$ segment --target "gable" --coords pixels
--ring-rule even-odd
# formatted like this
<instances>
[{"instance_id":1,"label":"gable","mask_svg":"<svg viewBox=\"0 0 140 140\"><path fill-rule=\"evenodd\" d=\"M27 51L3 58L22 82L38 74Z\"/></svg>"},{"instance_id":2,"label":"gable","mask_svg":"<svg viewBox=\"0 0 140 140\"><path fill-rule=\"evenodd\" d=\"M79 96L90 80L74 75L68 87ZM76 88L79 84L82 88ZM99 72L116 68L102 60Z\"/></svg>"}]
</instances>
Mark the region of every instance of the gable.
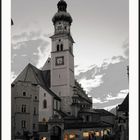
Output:
<instances>
[{"instance_id":1,"label":"gable","mask_svg":"<svg viewBox=\"0 0 140 140\"><path fill-rule=\"evenodd\" d=\"M56 98L56 99L61 100L56 94L49 89L50 85L50 71L42 71L38 69L34 66L32 64L28 64L24 69L18 76L14 81L12 84L13 85L20 81L25 82L29 82L33 84L39 85L44 89L51 95Z\"/></svg>"}]
</instances>

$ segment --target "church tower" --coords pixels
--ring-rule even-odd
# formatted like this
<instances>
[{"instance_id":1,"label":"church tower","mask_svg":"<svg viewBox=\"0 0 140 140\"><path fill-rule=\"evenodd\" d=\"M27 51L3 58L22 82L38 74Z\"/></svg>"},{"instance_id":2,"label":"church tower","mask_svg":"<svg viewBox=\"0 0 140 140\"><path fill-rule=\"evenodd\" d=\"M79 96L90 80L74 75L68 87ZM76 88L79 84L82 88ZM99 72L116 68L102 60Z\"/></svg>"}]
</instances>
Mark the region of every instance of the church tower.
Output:
<instances>
[{"instance_id":1,"label":"church tower","mask_svg":"<svg viewBox=\"0 0 140 140\"><path fill-rule=\"evenodd\" d=\"M71 114L71 106L73 93L74 81L74 64L73 45L74 41L71 35L70 30L71 25L72 21L72 17L70 15L67 11L67 4L64 0L60 0L57 5L58 10L57 12L52 19L54 26L54 34L55 35L51 36L52 41L52 45L51 58L52 59L51 64L51 88L61 99L61 107L62 111L66 112L70 114Z\"/></svg>"}]
</instances>

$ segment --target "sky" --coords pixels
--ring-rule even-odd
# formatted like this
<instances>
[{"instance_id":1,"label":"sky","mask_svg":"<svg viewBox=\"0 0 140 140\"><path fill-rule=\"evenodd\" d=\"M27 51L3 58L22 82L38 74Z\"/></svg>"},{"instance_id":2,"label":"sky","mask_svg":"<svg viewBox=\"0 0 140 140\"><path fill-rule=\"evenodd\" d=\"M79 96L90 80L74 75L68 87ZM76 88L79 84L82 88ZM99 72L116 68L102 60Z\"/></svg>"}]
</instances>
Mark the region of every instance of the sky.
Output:
<instances>
[{"instance_id":1,"label":"sky","mask_svg":"<svg viewBox=\"0 0 140 140\"><path fill-rule=\"evenodd\" d=\"M128 85L127 68L126 68L129 63L129 1L127 0L66 0L68 6L67 10L71 15L73 19L73 22L71 26L71 33L73 37L75 42L74 47L75 69L75 74L76 78L81 84L87 93L89 95L93 97L93 106L96 108L102 108L109 109L121 103L126 96L127 95L129 86ZM14 22L14 25L11 30L12 35L11 58L11 80L15 79L16 77L23 69L28 63L31 63L40 69L50 55L51 45L51 41L49 37L54 33L54 29L52 21L51 22L53 16L57 11L57 6L58 0L28 0L28 2L24 0L12 0L11 6L11 15Z\"/></svg>"}]
</instances>

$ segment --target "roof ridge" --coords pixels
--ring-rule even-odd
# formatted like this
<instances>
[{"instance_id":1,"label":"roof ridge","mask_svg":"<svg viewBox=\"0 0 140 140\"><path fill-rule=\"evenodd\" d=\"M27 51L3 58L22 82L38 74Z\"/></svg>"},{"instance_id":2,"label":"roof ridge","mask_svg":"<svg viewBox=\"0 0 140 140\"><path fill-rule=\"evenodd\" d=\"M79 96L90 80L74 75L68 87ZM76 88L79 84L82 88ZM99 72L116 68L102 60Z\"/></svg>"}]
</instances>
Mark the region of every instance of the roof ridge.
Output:
<instances>
[{"instance_id":1,"label":"roof ridge","mask_svg":"<svg viewBox=\"0 0 140 140\"><path fill-rule=\"evenodd\" d=\"M25 76L24 81L26 81L27 74L29 69L29 63L25 68L27 67L27 70Z\"/></svg>"},{"instance_id":2,"label":"roof ridge","mask_svg":"<svg viewBox=\"0 0 140 140\"><path fill-rule=\"evenodd\" d=\"M38 77L37 79L37 74L34 69L35 67L38 71L39 69L38 70L35 66L31 65L31 70L32 68L33 73L38 84L39 84ZM34 67L34 68L33 69L33 67Z\"/></svg>"}]
</instances>

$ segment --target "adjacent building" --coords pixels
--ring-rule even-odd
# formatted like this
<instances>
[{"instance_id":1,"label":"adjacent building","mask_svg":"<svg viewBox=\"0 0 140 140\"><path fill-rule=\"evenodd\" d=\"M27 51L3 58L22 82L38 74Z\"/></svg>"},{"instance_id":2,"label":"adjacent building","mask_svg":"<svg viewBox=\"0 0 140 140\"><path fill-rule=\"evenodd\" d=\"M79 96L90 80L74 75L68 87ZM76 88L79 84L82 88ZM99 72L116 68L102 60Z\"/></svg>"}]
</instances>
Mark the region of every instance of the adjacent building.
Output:
<instances>
[{"instance_id":1,"label":"adjacent building","mask_svg":"<svg viewBox=\"0 0 140 140\"><path fill-rule=\"evenodd\" d=\"M118 128L120 133L120 138L123 140L128 140L129 138L129 93L121 104L117 106L116 117L117 117L116 122Z\"/></svg>"}]
</instances>

